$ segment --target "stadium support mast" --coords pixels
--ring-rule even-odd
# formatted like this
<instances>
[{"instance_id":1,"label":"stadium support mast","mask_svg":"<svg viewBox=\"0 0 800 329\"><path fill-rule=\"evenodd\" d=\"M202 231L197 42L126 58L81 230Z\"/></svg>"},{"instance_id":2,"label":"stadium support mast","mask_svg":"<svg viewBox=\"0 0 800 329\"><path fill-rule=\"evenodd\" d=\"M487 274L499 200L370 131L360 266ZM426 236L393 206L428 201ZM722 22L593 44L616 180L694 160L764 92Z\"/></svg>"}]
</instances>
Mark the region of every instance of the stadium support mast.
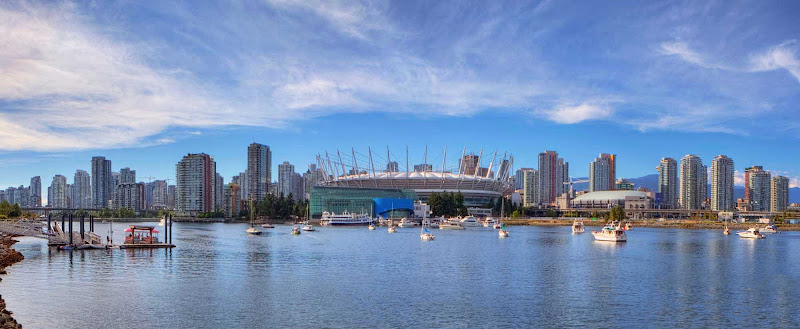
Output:
<instances>
[{"instance_id":1,"label":"stadium support mast","mask_svg":"<svg viewBox=\"0 0 800 329\"><path fill-rule=\"evenodd\" d=\"M494 155L491 161L486 174L485 178L487 178L488 179L492 170L493 164L497 155L497 151L495 151Z\"/></svg>"},{"instance_id":2,"label":"stadium support mast","mask_svg":"<svg viewBox=\"0 0 800 329\"><path fill-rule=\"evenodd\" d=\"M337 154L339 161L340 166L341 164L342 172L342 176L346 176L346 172L347 173L343 162L341 156L340 152L337 148Z\"/></svg>"},{"instance_id":3,"label":"stadium support mast","mask_svg":"<svg viewBox=\"0 0 800 329\"><path fill-rule=\"evenodd\" d=\"M443 163L441 172L442 184L444 184L445 178L446 157L447 153L447 146L445 145L443 160Z\"/></svg>"}]
</instances>

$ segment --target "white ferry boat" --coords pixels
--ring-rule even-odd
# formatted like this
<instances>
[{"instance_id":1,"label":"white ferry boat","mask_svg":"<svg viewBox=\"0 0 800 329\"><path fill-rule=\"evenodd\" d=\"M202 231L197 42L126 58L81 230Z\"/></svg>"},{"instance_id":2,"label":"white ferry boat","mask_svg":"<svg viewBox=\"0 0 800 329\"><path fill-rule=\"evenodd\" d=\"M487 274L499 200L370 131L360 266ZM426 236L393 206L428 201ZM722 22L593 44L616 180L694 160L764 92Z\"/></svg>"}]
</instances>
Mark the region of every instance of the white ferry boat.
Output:
<instances>
[{"instance_id":1,"label":"white ferry boat","mask_svg":"<svg viewBox=\"0 0 800 329\"><path fill-rule=\"evenodd\" d=\"M625 232L621 228L617 226L610 225L605 227L600 231L592 231L595 240L599 241L622 242L626 242L627 238Z\"/></svg>"},{"instance_id":2,"label":"white ferry boat","mask_svg":"<svg viewBox=\"0 0 800 329\"><path fill-rule=\"evenodd\" d=\"M341 214L330 213L328 212L323 212L321 219L321 224L324 225L338 226L347 225L368 225L373 222L371 218L365 214L358 215L350 213L346 211Z\"/></svg>"}]
</instances>

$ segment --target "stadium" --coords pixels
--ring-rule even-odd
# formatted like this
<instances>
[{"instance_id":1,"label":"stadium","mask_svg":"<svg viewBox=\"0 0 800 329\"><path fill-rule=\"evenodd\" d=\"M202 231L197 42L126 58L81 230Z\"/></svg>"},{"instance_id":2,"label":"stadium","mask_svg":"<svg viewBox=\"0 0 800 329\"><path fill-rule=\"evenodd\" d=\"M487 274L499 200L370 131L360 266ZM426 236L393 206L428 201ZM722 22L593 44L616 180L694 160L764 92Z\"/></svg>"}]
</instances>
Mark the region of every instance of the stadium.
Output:
<instances>
[{"instance_id":1,"label":"stadium","mask_svg":"<svg viewBox=\"0 0 800 329\"><path fill-rule=\"evenodd\" d=\"M416 161L411 161L407 149L399 156L395 155L387 148L386 153L378 155L369 147L366 154L358 153L353 149L344 157L340 151L317 154L317 167L324 172L323 180L318 183L319 188L311 190L311 210L314 215L325 211L357 211L352 208L359 206L346 201L354 198L357 193L362 199L374 194L374 198L385 198L389 192L419 201L426 202L432 193L459 192L464 195L464 202L467 207L480 207L512 191L513 187L509 174L513 165L513 156L505 152L500 156L496 150L485 154L483 150L468 153L465 146L456 156L450 155L450 163L446 146L440 154L429 154L427 148ZM381 209L372 209L373 216L381 214ZM360 208L368 206L362 202ZM397 209L409 211L411 209Z\"/></svg>"}]
</instances>

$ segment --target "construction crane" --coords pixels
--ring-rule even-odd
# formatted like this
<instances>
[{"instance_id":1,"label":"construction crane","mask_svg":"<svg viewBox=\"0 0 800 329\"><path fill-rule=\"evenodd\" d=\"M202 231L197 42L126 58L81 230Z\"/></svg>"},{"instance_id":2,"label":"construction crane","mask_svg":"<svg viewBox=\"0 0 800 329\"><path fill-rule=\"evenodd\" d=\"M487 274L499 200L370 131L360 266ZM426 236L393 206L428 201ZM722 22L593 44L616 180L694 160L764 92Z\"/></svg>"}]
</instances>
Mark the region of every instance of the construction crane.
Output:
<instances>
[{"instance_id":1,"label":"construction crane","mask_svg":"<svg viewBox=\"0 0 800 329\"><path fill-rule=\"evenodd\" d=\"M565 184L569 184L569 195L570 197L574 197L574 193L573 186L574 183L588 183L590 179L586 179L576 180L571 177L569 177L569 181L567 182L562 183Z\"/></svg>"}]
</instances>

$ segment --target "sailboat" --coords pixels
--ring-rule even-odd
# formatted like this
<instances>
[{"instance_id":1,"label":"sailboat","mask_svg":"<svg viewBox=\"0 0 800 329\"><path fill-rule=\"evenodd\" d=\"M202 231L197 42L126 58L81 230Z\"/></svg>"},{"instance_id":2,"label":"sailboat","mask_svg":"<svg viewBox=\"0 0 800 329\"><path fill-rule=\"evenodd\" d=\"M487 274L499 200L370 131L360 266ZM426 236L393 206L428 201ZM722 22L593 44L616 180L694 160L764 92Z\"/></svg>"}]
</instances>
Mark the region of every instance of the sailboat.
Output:
<instances>
[{"instance_id":1,"label":"sailboat","mask_svg":"<svg viewBox=\"0 0 800 329\"><path fill-rule=\"evenodd\" d=\"M250 227L246 229L246 233L248 234L255 235L259 235L263 232L254 227L254 218L253 220L254 209L252 199L249 201L250 211Z\"/></svg>"},{"instance_id":2,"label":"sailboat","mask_svg":"<svg viewBox=\"0 0 800 329\"><path fill-rule=\"evenodd\" d=\"M505 229L505 225L503 224L501 224L501 228L498 232L498 234L500 238L504 238L509 237L509 232Z\"/></svg>"},{"instance_id":3,"label":"sailboat","mask_svg":"<svg viewBox=\"0 0 800 329\"><path fill-rule=\"evenodd\" d=\"M435 240L435 236L431 234L428 230L426 226L427 222L427 218L423 218L420 237L422 241L431 241Z\"/></svg>"},{"instance_id":4,"label":"sailboat","mask_svg":"<svg viewBox=\"0 0 800 329\"><path fill-rule=\"evenodd\" d=\"M311 206L307 205L307 214L306 219L304 223L304 225L301 229L304 231L310 231L308 232L315 231L315 230L314 226L309 223L310 215L310 207Z\"/></svg>"}]
</instances>

